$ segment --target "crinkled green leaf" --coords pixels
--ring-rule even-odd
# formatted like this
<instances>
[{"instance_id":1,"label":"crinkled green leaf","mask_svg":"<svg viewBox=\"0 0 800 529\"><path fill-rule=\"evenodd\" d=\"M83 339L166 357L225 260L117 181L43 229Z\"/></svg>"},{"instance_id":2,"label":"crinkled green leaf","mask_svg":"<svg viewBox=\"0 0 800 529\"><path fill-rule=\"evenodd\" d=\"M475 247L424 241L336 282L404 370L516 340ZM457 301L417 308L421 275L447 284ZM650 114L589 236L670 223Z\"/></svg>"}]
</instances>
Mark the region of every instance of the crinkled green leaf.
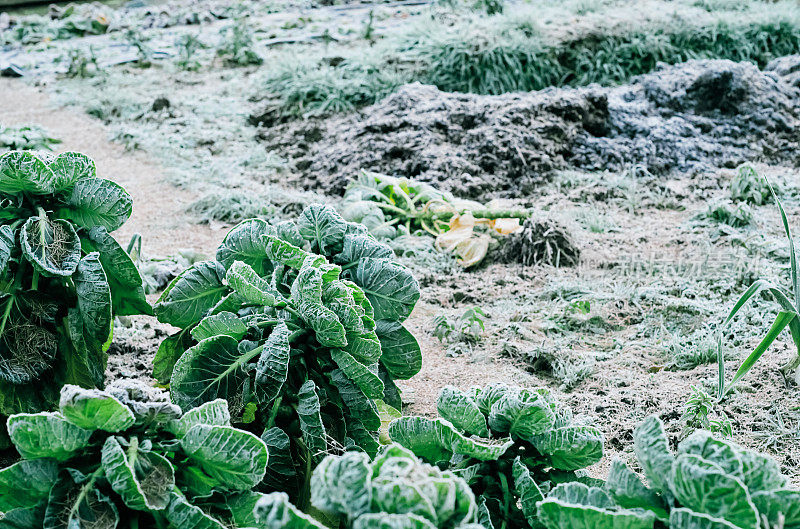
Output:
<instances>
[{"instance_id":1,"label":"crinkled green leaf","mask_svg":"<svg viewBox=\"0 0 800 529\"><path fill-rule=\"evenodd\" d=\"M473 399L453 386L448 385L441 389L437 402L437 410L440 416L449 421L456 427L470 435L487 438L491 436L486 423L486 418L480 411L477 405Z\"/></svg>"},{"instance_id":2,"label":"crinkled green leaf","mask_svg":"<svg viewBox=\"0 0 800 529\"><path fill-rule=\"evenodd\" d=\"M230 292L222 297L209 311L210 316L218 313L225 312L237 313L241 309L245 302L243 298L237 292Z\"/></svg>"},{"instance_id":3,"label":"crinkled green leaf","mask_svg":"<svg viewBox=\"0 0 800 529\"><path fill-rule=\"evenodd\" d=\"M170 500L170 495L175 483L174 469L169 461L155 452L146 452L138 448L138 441L130 441L130 445L123 447L117 437L109 436L102 447L101 460L105 475L112 489L119 495L126 506L131 509L143 511L160 510L166 508Z\"/></svg>"},{"instance_id":4,"label":"crinkled green leaf","mask_svg":"<svg viewBox=\"0 0 800 529\"><path fill-rule=\"evenodd\" d=\"M0 379L0 415L8 415L21 412L34 412L38 410L51 408L57 404L58 400L58 387L57 383L43 383L39 381L17 384Z\"/></svg>"},{"instance_id":5,"label":"crinkled green leaf","mask_svg":"<svg viewBox=\"0 0 800 529\"><path fill-rule=\"evenodd\" d=\"M743 465L738 450L731 444L722 440L715 439L710 432L703 430L697 430L678 444L678 454L690 454L698 456L721 467L723 471L741 479L743 478Z\"/></svg>"},{"instance_id":6,"label":"crinkled green leaf","mask_svg":"<svg viewBox=\"0 0 800 529\"><path fill-rule=\"evenodd\" d=\"M115 529L119 521L119 515L115 504L97 488L96 480L82 475L78 471L65 470L60 473L58 480L51 489L44 519L43 529Z\"/></svg>"},{"instance_id":7,"label":"crinkled green leaf","mask_svg":"<svg viewBox=\"0 0 800 529\"><path fill-rule=\"evenodd\" d=\"M378 374L384 385L384 391L383 400L390 406L398 410L402 410L402 403L401 392L384 366L380 363L378 370Z\"/></svg>"},{"instance_id":8,"label":"crinkled green leaf","mask_svg":"<svg viewBox=\"0 0 800 529\"><path fill-rule=\"evenodd\" d=\"M400 514L370 513L360 517L353 523L353 529L436 529L437 526L430 521L420 516L413 514ZM468 529L464 526L459 526L459 529Z\"/></svg>"},{"instance_id":9,"label":"crinkled green leaf","mask_svg":"<svg viewBox=\"0 0 800 529\"><path fill-rule=\"evenodd\" d=\"M346 432L345 445L349 450L351 444L356 446L370 456L374 456L380 447L380 438L379 433L364 426L359 417L355 417L352 413L346 410L344 414L345 419L344 424ZM382 425L384 420L381 416Z\"/></svg>"},{"instance_id":10,"label":"crinkled green leaf","mask_svg":"<svg viewBox=\"0 0 800 529\"><path fill-rule=\"evenodd\" d=\"M195 463L191 463L187 461L179 465L175 468L176 478L176 482L180 484L180 489L187 497L194 498L209 498L214 494L218 485L217 481L209 476Z\"/></svg>"},{"instance_id":11,"label":"crinkled green leaf","mask_svg":"<svg viewBox=\"0 0 800 529\"><path fill-rule=\"evenodd\" d=\"M0 278L2 278L8 264L10 257L15 246L15 238L14 233L9 226L5 225L0 226Z\"/></svg>"},{"instance_id":12,"label":"crinkled green leaf","mask_svg":"<svg viewBox=\"0 0 800 529\"><path fill-rule=\"evenodd\" d=\"M222 265L214 261L202 261L195 264L176 277L162 294L154 308L159 321L183 328L189 327L200 321L210 309L220 301L228 289L223 283L226 271Z\"/></svg>"},{"instance_id":13,"label":"crinkled green leaf","mask_svg":"<svg viewBox=\"0 0 800 529\"><path fill-rule=\"evenodd\" d=\"M502 383L490 383L483 387L476 386L470 387L468 394L472 396L482 414L488 417L490 413L492 406L498 401L507 393L518 391Z\"/></svg>"},{"instance_id":14,"label":"crinkled green leaf","mask_svg":"<svg viewBox=\"0 0 800 529\"><path fill-rule=\"evenodd\" d=\"M763 491L752 494L752 500L759 513L766 516L767 520L776 527L779 527L779 521L782 516L784 527L791 528L800 526L800 490L788 489L776 489L778 490Z\"/></svg>"},{"instance_id":15,"label":"crinkled green leaf","mask_svg":"<svg viewBox=\"0 0 800 529\"><path fill-rule=\"evenodd\" d=\"M117 432L125 430L134 424L135 420L133 412L116 398L103 391L86 389L73 385L65 385L61 390L59 409L63 416L70 422L75 425L88 430L101 430L109 432Z\"/></svg>"},{"instance_id":16,"label":"crinkled green leaf","mask_svg":"<svg viewBox=\"0 0 800 529\"><path fill-rule=\"evenodd\" d=\"M224 503L225 509L231 513L233 523L235 527L256 527L258 524L254 512L257 502L267 494L251 491L247 491L226 496Z\"/></svg>"},{"instance_id":17,"label":"crinkled green leaf","mask_svg":"<svg viewBox=\"0 0 800 529\"><path fill-rule=\"evenodd\" d=\"M568 426L549 430L543 434L532 436L531 441L540 453L547 456L549 462L554 468L567 471L581 469L592 465L602 459L603 452L604 436L598 428L591 426Z\"/></svg>"},{"instance_id":18,"label":"crinkled green leaf","mask_svg":"<svg viewBox=\"0 0 800 529\"><path fill-rule=\"evenodd\" d=\"M27 193L40 195L53 193L55 177L52 171L42 160L32 153L27 151L10 151L0 156L0 193L9 194Z\"/></svg>"},{"instance_id":19,"label":"crinkled green leaf","mask_svg":"<svg viewBox=\"0 0 800 529\"><path fill-rule=\"evenodd\" d=\"M186 348L191 345L191 333L184 329L164 339L160 343L153 361L153 376L160 384L164 385L169 383L176 362L181 356Z\"/></svg>"},{"instance_id":20,"label":"crinkled green leaf","mask_svg":"<svg viewBox=\"0 0 800 529\"><path fill-rule=\"evenodd\" d=\"M332 383L338 390L341 397L351 416L356 418L368 429L372 431L377 431L381 425L381 420L374 402L362 392L360 388L351 380L348 378L342 370L336 369L329 374Z\"/></svg>"},{"instance_id":21,"label":"crinkled green leaf","mask_svg":"<svg viewBox=\"0 0 800 529\"><path fill-rule=\"evenodd\" d=\"M293 243L273 235L268 235L263 236L266 254L271 261L285 265L291 268L299 270L309 257L313 255L307 252ZM321 256L312 257L314 264L322 264L327 260Z\"/></svg>"},{"instance_id":22,"label":"crinkled green leaf","mask_svg":"<svg viewBox=\"0 0 800 529\"><path fill-rule=\"evenodd\" d=\"M252 267L258 274L263 275L269 272L272 268L269 262L269 258L266 252L266 242L264 235L271 234L275 231L268 223L260 219L249 219L242 222L230 230L221 243L217 251L216 258L227 270L235 261L241 261Z\"/></svg>"},{"instance_id":23,"label":"crinkled green leaf","mask_svg":"<svg viewBox=\"0 0 800 529\"><path fill-rule=\"evenodd\" d=\"M327 529L326 527L309 516L305 514L292 505L287 494L283 492L276 492L266 495L257 501L254 512L255 518L264 529Z\"/></svg>"},{"instance_id":24,"label":"crinkled green leaf","mask_svg":"<svg viewBox=\"0 0 800 529\"><path fill-rule=\"evenodd\" d=\"M274 490L291 490L297 485L296 472L290 449L290 437L278 427L274 427L267 430L262 434L261 438L265 443L267 447L269 455L268 463L265 477L263 481L264 484Z\"/></svg>"},{"instance_id":25,"label":"crinkled green leaf","mask_svg":"<svg viewBox=\"0 0 800 529\"><path fill-rule=\"evenodd\" d=\"M246 304L273 306L276 302L278 293L273 291L268 281L260 277L252 267L245 263L240 261L236 261L228 268L225 280L228 286L234 290L242 299Z\"/></svg>"},{"instance_id":26,"label":"crinkled green leaf","mask_svg":"<svg viewBox=\"0 0 800 529\"><path fill-rule=\"evenodd\" d=\"M136 266L128 254L108 232L104 226L96 226L88 231L87 237L81 241L84 249L87 253L95 251L99 252L99 257L108 280L111 292L112 304L114 314L119 316L145 314L152 315L153 311L146 299L141 276Z\"/></svg>"},{"instance_id":27,"label":"crinkled green leaf","mask_svg":"<svg viewBox=\"0 0 800 529\"><path fill-rule=\"evenodd\" d=\"M403 321L409 316L420 296L419 284L408 269L387 259L364 258L360 260L354 274L354 280L363 290L374 310L374 316L376 320L388 320Z\"/></svg>"},{"instance_id":28,"label":"crinkled green leaf","mask_svg":"<svg viewBox=\"0 0 800 529\"><path fill-rule=\"evenodd\" d=\"M538 392L518 389L504 393L502 397L493 404L488 415L488 425L497 434L504 435L509 434L513 437L526 440L549 431L555 425L556 417L548 402L543 395Z\"/></svg>"},{"instance_id":29,"label":"crinkled green leaf","mask_svg":"<svg viewBox=\"0 0 800 529\"><path fill-rule=\"evenodd\" d=\"M321 304L307 303L298 303L298 310L302 318L313 330L317 339L321 345L328 347L343 347L347 346L347 341L344 327L341 324L334 313Z\"/></svg>"},{"instance_id":30,"label":"crinkled green leaf","mask_svg":"<svg viewBox=\"0 0 800 529\"><path fill-rule=\"evenodd\" d=\"M43 527L44 523L45 508L47 502L44 500L35 506L30 508L21 508L13 509L3 513L3 517L0 517L0 529L30 529Z\"/></svg>"},{"instance_id":31,"label":"crinkled green leaf","mask_svg":"<svg viewBox=\"0 0 800 529\"><path fill-rule=\"evenodd\" d=\"M247 327L242 319L230 312L224 311L206 317L196 326L191 329L191 336L198 342L214 336L225 335L229 336L238 341L242 339L247 332Z\"/></svg>"},{"instance_id":32,"label":"crinkled green leaf","mask_svg":"<svg viewBox=\"0 0 800 529\"><path fill-rule=\"evenodd\" d=\"M131 214L133 201L129 194L119 185L111 181L97 178L78 180L74 185L70 194L64 202L65 206L56 212L60 218L71 220L87 230L97 226L104 226L110 233L120 227L127 221Z\"/></svg>"},{"instance_id":33,"label":"crinkled green leaf","mask_svg":"<svg viewBox=\"0 0 800 529\"><path fill-rule=\"evenodd\" d=\"M381 349L381 344L377 336L373 331L362 333L345 333L347 344L344 348L345 351L361 363L370 365L376 363L382 358Z\"/></svg>"},{"instance_id":34,"label":"crinkled green leaf","mask_svg":"<svg viewBox=\"0 0 800 529\"><path fill-rule=\"evenodd\" d=\"M349 234L344 236L342 252L334 257L336 263L344 265L352 263L356 263L363 258L390 259L394 259L394 252L389 246L378 241L373 237L369 235L359 234Z\"/></svg>"},{"instance_id":35,"label":"crinkled green leaf","mask_svg":"<svg viewBox=\"0 0 800 529\"><path fill-rule=\"evenodd\" d=\"M651 487L658 491L663 492L669 490L669 483L674 457L669 448L669 443L662 422L655 416L649 416L633 432L634 451L638 460Z\"/></svg>"},{"instance_id":36,"label":"crinkled green leaf","mask_svg":"<svg viewBox=\"0 0 800 529\"><path fill-rule=\"evenodd\" d=\"M94 161L83 153L73 152L65 152L56 156L54 160L47 164L48 168L52 171L54 176L53 185L53 191L58 192L67 190L79 180L85 179L96 178L96 166Z\"/></svg>"},{"instance_id":37,"label":"crinkled green leaf","mask_svg":"<svg viewBox=\"0 0 800 529\"><path fill-rule=\"evenodd\" d=\"M366 396L373 399L379 399L383 398L384 385L377 373L377 368L374 373L369 367L359 362L347 352L340 349L331 349L331 357L341 370L351 381L355 383Z\"/></svg>"},{"instance_id":38,"label":"crinkled green leaf","mask_svg":"<svg viewBox=\"0 0 800 529\"><path fill-rule=\"evenodd\" d=\"M111 291L97 251L82 257L79 263L73 279L77 296L77 304L87 337L94 340L99 344L104 344L108 339L111 332L112 322Z\"/></svg>"},{"instance_id":39,"label":"crinkled green leaf","mask_svg":"<svg viewBox=\"0 0 800 529\"><path fill-rule=\"evenodd\" d=\"M178 419L172 421L168 424L168 428L176 437L180 438L184 437L189 430L196 425L208 425L231 426L231 418L227 401L223 399L217 399L203 404L189 410Z\"/></svg>"},{"instance_id":40,"label":"crinkled green leaf","mask_svg":"<svg viewBox=\"0 0 800 529\"><path fill-rule=\"evenodd\" d=\"M50 489L56 480L58 472L58 463L52 459L36 459L34 460L22 460L0 470L0 512L21 508L26 509L35 507L39 502L48 497Z\"/></svg>"},{"instance_id":41,"label":"crinkled green leaf","mask_svg":"<svg viewBox=\"0 0 800 529\"><path fill-rule=\"evenodd\" d=\"M575 482L559 484L548 494L547 498L537 504L539 520L549 529L653 529L655 518L649 511L617 509L612 501L602 489Z\"/></svg>"},{"instance_id":42,"label":"crinkled green leaf","mask_svg":"<svg viewBox=\"0 0 800 529\"><path fill-rule=\"evenodd\" d=\"M452 454L458 454L484 461L496 460L504 454L513 443L510 439L494 440L479 440L465 437L454 428L452 424L442 418L430 419L422 417L403 417L389 424L389 433L392 440L408 448L419 457L433 464L443 461L449 461Z\"/></svg>"},{"instance_id":43,"label":"crinkled green leaf","mask_svg":"<svg viewBox=\"0 0 800 529\"><path fill-rule=\"evenodd\" d=\"M433 522L437 522L437 514L431 498L426 496L421 489L422 481L417 482L410 480L377 479L373 482L372 493L372 499L375 510L393 514L413 514Z\"/></svg>"},{"instance_id":44,"label":"crinkled green leaf","mask_svg":"<svg viewBox=\"0 0 800 529\"><path fill-rule=\"evenodd\" d=\"M225 335L221 335L206 339L186 351L175 364L170 384L172 401L185 410L216 399L226 399L231 404L240 399L241 389L249 375L245 367L254 355L240 352L237 340ZM240 410L241 403L230 409L234 415Z\"/></svg>"},{"instance_id":45,"label":"crinkled green leaf","mask_svg":"<svg viewBox=\"0 0 800 529\"><path fill-rule=\"evenodd\" d=\"M340 456L327 456L318 466L314 472L310 484L311 500L314 507L328 513L339 515L345 515L351 519L369 511L371 504L371 477L372 473L369 458L366 454L358 452L348 452Z\"/></svg>"},{"instance_id":46,"label":"crinkled green leaf","mask_svg":"<svg viewBox=\"0 0 800 529\"><path fill-rule=\"evenodd\" d=\"M23 255L34 267L37 271L47 276L57 276L66 277L70 276L75 272L81 257L80 239L71 223L61 219L52 220L45 217L34 216L27 219L20 231L20 245Z\"/></svg>"},{"instance_id":47,"label":"crinkled green leaf","mask_svg":"<svg viewBox=\"0 0 800 529\"><path fill-rule=\"evenodd\" d=\"M200 508L191 504L180 494L173 493L168 508L163 512L166 518L174 529L226 529L225 525L205 512Z\"/></svg>"},{"instance_id":48,"label":"crinkled green leaf","mask_svg":"<svg viewBox=\"0 0 800 529\"><path fill-rule=\"evenodd\" d=\"M724 519L744 529L759 529L758 514L745 485L738 479L728 474L718 465L695 455L687 454L679 454L676 459L671 472L672 491L680 503L691 510Z\"/></svg>"},{"instance_id":49,"label":"crinkled green leaf","mask_svg":"<svg viewBox=\"0 0 800 529\"><path fill-rule=\"evenodd\" d=\"M316 386L312 380L307 380L301 387L297 395L298 399L297 410L303 440L310 453L310 455L315 462L319 462L324 456L327 449L326 433L322 421L320 403L316 390Z\"/></svg>"},{"instance_id":50,"label":"crinkled green leaf","mask_svg":"<svg viewBox=\"0 0 800 529\"><path fill-rule=\"evenodd\" d=\"M317 251L324 255L331 255L341 252L344 238L348 223L330 206L318 204L313 204L304 209L297 221L297 227L301 236L312 244L312 251Z\"/></svg>"},{"instance_id":51,"label":"crinkled green leaf","mask_svg":"<svg viewBox=\"0 0 800 529\"><path fill-rule=\"evenodd\" d=\"M654 491L646 487L635 473L620 459L614 459L606 484L606 490L618 505L624 508L642 508L652 511L661 521L665 521L669 518L664 500Z\"/></svg>"},{"instance_id":52,"label":"crinkled green leaf","mask_svg":"<svg viewBox=\"0 0 800 529\"><path fill-rule=\"evenodd\" d=\"M524 464L519 456L513 461L512 472L516 494L519 498L520 507L525 517L531 525L535 527L538 520L536 503L544 499L543 493L532 477L529 470Z\"/></svg>"},{"instance_id":53,"label":"crinkled green leaf","mask_svg":"<svg viewBox=\"0 0 800 529\"><path fill-rule=\"evenodd\" d=\"M267 448L263 441L251 433L228 426L199 424L192 427L179 441L186 455L197 462L209 476L216 480L221 487L230 490L248 490L258 484L265 475L268 459Z\"/></svg>"},{"instance_id":54,"label":"crinkled green leaf","mask_svg":"<svg viewBox=\"0 0 800 529\"><path fill-rule=\"evenodd\" d=\"M396 321L378 320L375 331L380 341L382 353L381 361L395 379L405 380L411 378L419 372L422 366L422 356L421 349L415 337L400 323Z\"/></svg>"},{"instance_id":55,"label":"crinkled green leaf","mask_svg":"<svg viewBox=\"0 0 800 529\"><path fill-rule=\"evenodd\" d=\"M673 529L741 529L740 527L723 519L714 517L704 513L699 513L683 508L674 509L670 512L669 525Z\"/></svg>"},{"instance_id":56,"label":"crinkled green leaf","mask_svg":"<svg viewBox=\"0 0 800 529\"><path fill-rule=\"evenodd\" d=\"M60 461L65 461L69 459L76 453L89 445L89 439L92 432L72 424L57 413L42 412L34 414L24 413L10 416L7 422L8 435L21 456L26 459L50 458Z\"/></svg>"},{"instance_id":57,"label":"crinkled green leaf","mask_svg":"<svg viewBox=\"0 0 800 529\"><path fill-rule=\"evenodd\" d=\"M290 356L289 331L286 323L279 323L271 332L264 345L257 363L255 380L259 386L260 397L263 402L270 402L278 396L287 378L288 374Z\"/></svg>"},{"instance_id":58,"label":"crinkled green leaf","mask_svg":"<svg viewBox=\"0 0 800 529\"><path fill-rule=\"evenodd\" d=\"M737 447L739 457L742 462L742 479L748 488L751 494L760 491L768 491L785 488L789 482L788 478L782 474L779 466L777 462L769 456L745 449L741 447Z\"/></svg>"}]
</instances>

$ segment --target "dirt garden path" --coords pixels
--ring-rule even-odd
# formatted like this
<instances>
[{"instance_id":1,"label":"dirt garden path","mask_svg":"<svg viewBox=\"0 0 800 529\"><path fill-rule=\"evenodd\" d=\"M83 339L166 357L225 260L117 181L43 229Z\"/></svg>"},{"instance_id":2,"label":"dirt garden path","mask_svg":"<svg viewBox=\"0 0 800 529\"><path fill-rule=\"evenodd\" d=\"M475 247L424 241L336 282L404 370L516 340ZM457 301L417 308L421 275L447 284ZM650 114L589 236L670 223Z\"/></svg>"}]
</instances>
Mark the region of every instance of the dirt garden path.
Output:
<instances>
[{"instance_id":1,"label":"dirt garden path","mask_svg":"<svg viewBox=\"0 0 800 529\"><path fill-rule=\"evenodd\" d=\"M143 152L128 152L120 145L110 141L108 131L102 123L74 109L55 107L43 90L12 79L0 79L0 124L8 126L38 125L46 129L50 135L63 141L55 147L55 152L76 151L86 153L96 161L98 176L113 180L124 186L134 199L133 217L114 235L124 245L134 233L142 234L144 254L154 256L166 256L184 248L205 252L216 247L224 236L225 230L194 224L184 210L195 197L192 193L175 187L168 182L163 169Z\"/></svg>"}]
</instances>

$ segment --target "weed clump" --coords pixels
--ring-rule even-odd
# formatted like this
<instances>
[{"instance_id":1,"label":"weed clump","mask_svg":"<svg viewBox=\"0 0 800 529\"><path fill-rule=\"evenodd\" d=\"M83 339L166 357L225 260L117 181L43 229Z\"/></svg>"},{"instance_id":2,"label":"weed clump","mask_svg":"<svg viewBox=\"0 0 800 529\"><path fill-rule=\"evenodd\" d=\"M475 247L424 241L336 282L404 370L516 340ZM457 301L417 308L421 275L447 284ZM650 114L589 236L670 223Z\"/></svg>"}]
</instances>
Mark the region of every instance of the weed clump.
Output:
<instances>
[{"instance_id":1,"label":"weed clump","mask_svg":"<svg viewBox=\"0 0 800 529\"><path fill-rule=\"evenodd\" d=\"M704 218L720 224L724 224L736 228L744 228L754 225L754 219L752 209L745 203L734 204L726 201L717 201L709 205L708 209L700 214L698 218Z\"/></svg>"},{"instance_id":2,"label":"weed clump","mask_svg":"<svg viewBox=\"0 0 800 529\"><path fill-rule=\"evenodd\" d=\"M226 66L233 67L260 65L263 63L263 59L254 48L254 40L252 30L241 21L235 21L234 24L222 30L223 42L217 50L217 54Z\"/></svg>"},{"instance_id":3,"label":"weed clump","mask_svg":"<svg viewBox=\"0 0 800 529\"><path fill-rule=\"evenodd\" d=\"M4 127L0 124L0 154L6 150L52 150L54 145L61 143L61 140L50 136L46 130L38 126Z\"/></svg>"},{"instance_id":4,"label":"weed clump","mask_svg":"<svg viewBox=\"0 0 800 529\"><path fill-rule=\"evenodd\" d=\"M215 190L202 196L187 207L187 212L198 216L198 222L206 224L212 222L238 223L247 218L262 217L273 212L270 204L265 202L263 198L250 192L234 190Z\"/></svg>"},{"instance_id":5,"label":"weed clump","mask_svg":"<svg viewBox=\"0 0 800 529\"><path fill-rule=\"evenodd\" d=\"M761 206L771 201L771 193L768 185L764 179L760 177L752 166L746 164L739 167L735 176L730 183L730 197L733 202L744 202L752 205Z\"/></svg>"},{"instance_id":6,"label":"weed clump","mask_svg":"<svg viewBox=\"0 0 800 529\"><path fill-rule=\"evenodd\" d=\"M522 225L522 229L510 235L507 241L499 251L499 261L509 263L517 262L526 266L551 265L556 267L577 265L580 258L580 249L573 236L568 229L552 219L540 216L527 219Z\"/></svg>"},{"instance_id":7,"label":"weed clump","mask_svg":"<svg viewBox=\"0 0 800 529\"><path fill-rule=\"evenodd\" d=\"M407 81L402 74L374 65L345 60L338 63L331 61L319 63L313 62L288 63L267 75L260 83L259 89L271 99L262 115L254 117L251 121L268 125L285 117L298 116L317 116L352 111L360 107L373 104Z\"/></svg>"}]
</instances>

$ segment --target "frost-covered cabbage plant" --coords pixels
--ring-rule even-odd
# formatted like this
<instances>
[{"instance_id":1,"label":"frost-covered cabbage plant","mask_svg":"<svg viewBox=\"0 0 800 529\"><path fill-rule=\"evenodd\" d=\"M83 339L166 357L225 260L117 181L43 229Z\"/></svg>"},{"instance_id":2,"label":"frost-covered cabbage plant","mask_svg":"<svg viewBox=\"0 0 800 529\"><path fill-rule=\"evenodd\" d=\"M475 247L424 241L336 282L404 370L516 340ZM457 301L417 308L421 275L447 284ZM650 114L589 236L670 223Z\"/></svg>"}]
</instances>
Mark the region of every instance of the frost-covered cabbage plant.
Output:
<instances>
[{"instance_id":1,"label":"frost-covered cabbage plant","mask_svg":"<svg viewBox=\"0 0 800 529\"><path fill-rule=\"evenodd\" d=\"M0 416L49 409L57 403L61 384L72 383L87 387L102 386L106 361L105 346L112 330L112 315L148 314L152 312L146 301L139 272L125 251L110 234L125 223L131 214L132 200L122 187L108 180L97 178L94 162L84 154L68 152L55 156L24 151L11 151L0 156Z\"/></svg>"},{"instance_id":2,"label":"frost-covered cabbage plant","mask_svg":"<svg viewBox=\"0 0 800 529\"><path fill-rule=\"evenodd\" d=\"M476 522L478 514L474 496L467 484L453 473L423 463L408 450L396 444L382 446L374 461L362 452L349 452L339 456L327 456L314 471L311 483L311 502L315 509L332 522L330 526L345 529L485 529ZM260 526L266 529L326 529L325 525L294 507L285 493L276 492L266 495L256 503L254 515Z\"/></svg>"},{"instance_id":3,"label":"frost-covered cabbage plant","mask_svg":"<svg viewBox=\"0 0 800 529\"><path fill-rule=\"evenodd\" d=\"M417 373L421 365L421 352L415 339L402 325L419 297L419 286L408 270L395 262L391 250L373 239L361 225L346 222L330 207L311 205L294 221L273 226L259 219L247 220L231 230L218 249L216 260L196 263L172 282L154 308L159 320L182 328L162 344L155 359L156 377L169 382L173 401L184 409L218 398L229 401L234 420L261 434L273 453L265 484L295 495L306 491L311 469L329 452L356 445L373 456L377 452L382 409L400 408L400 397L393 379L406 379Z\"/></svg>"},{"instance_id":4,"label":"frost-covered cabbage plant","mask_svg":"<svg viewBox=\"0 0 800 529\"><path fill-rule=\"evenodd\" d=\"M88 390L67 384L61 391L59 411L12 415L8 420L9 435L23 459L0 471L0 514L0 525L4 527L57 529L66 528L113 529L117 527L168 527L176 529L218 529L253 526L253 507L263 495L250 490L264 477L268 458L267 446L256 435L231 427L226 402L217 400L182 414L180 409L166 400L149 400L147 389L135 387Z\"/></svg>"},{"instance_id":5,"label":"frost-covered cabbage plant","mask_svg":"<svg viewBox=\"0 0 800 529\"><path fill-rule=\"evenodd\" d=\"M577 483L559 484L538 506L540 518L548 529L651 529L655 527L668 527L672 529L795 529L800 527L800 490L789 489L789 481L772 459L727 441L715 439L710 432L699 430L678 445L677 455L672 453L661 421L655 416L649 418L634 431L634 450L648 482L648 487L620 459L614 462L605 487L592 487Z\"/></svg>"},{"instance_id":6,"label":"frost-covered cabbage plant","mask_svg":"<svg viewBox=\"0 0 800 529\"><path fill-rule=\"evenodd\" d=\"M604 437L588 417L574 417L570 409L559 404L546 388L523 389L494 383L481 388L473 387L465 393L452 386L445 386L440 393L437 407L441 418L405 417L393 421L389 426L390 437L428 462L450 469L468 482L478 498L482 522L488 528L510 528L541 527L537 519L536 502L543 499L552 486L558 483L579 481L595 483L580 470L602 459Z\"/></svg>"}]
</instances>

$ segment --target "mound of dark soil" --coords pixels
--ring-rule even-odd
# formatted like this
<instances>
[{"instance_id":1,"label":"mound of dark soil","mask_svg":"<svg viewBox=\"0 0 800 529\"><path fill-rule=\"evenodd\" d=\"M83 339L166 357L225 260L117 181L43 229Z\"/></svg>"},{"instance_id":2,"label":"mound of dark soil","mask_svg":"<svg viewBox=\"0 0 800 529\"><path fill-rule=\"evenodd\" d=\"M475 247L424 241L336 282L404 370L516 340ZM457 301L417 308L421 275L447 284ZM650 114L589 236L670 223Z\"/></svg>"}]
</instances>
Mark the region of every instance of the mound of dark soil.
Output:
<instances>
[{"instance_id":1,"label":"mound of dark soil","mask_svg":"<svg viewBox=\"0 0 800 529\"><path fill-rule=\"evenodd\" d=\"M745 161L800 162L796 129L800 122L800 93L796 80L800 57L782 58L761 71L755 65L724 60L692 61L674 66L662 66L654 72L637 78L629 85L609 88L596 86L488 96L440 92L434 87L410 83L375 105L349 116L290 123L259 131L259 135L266 145L293 160L300 176L296 185L340 194L360 169L416 178L472 198L519 197L528 194L555 169L620 170L639 164L654 175L691 174L719 167L733 167Z\"/></svg>"}]
</instances>

